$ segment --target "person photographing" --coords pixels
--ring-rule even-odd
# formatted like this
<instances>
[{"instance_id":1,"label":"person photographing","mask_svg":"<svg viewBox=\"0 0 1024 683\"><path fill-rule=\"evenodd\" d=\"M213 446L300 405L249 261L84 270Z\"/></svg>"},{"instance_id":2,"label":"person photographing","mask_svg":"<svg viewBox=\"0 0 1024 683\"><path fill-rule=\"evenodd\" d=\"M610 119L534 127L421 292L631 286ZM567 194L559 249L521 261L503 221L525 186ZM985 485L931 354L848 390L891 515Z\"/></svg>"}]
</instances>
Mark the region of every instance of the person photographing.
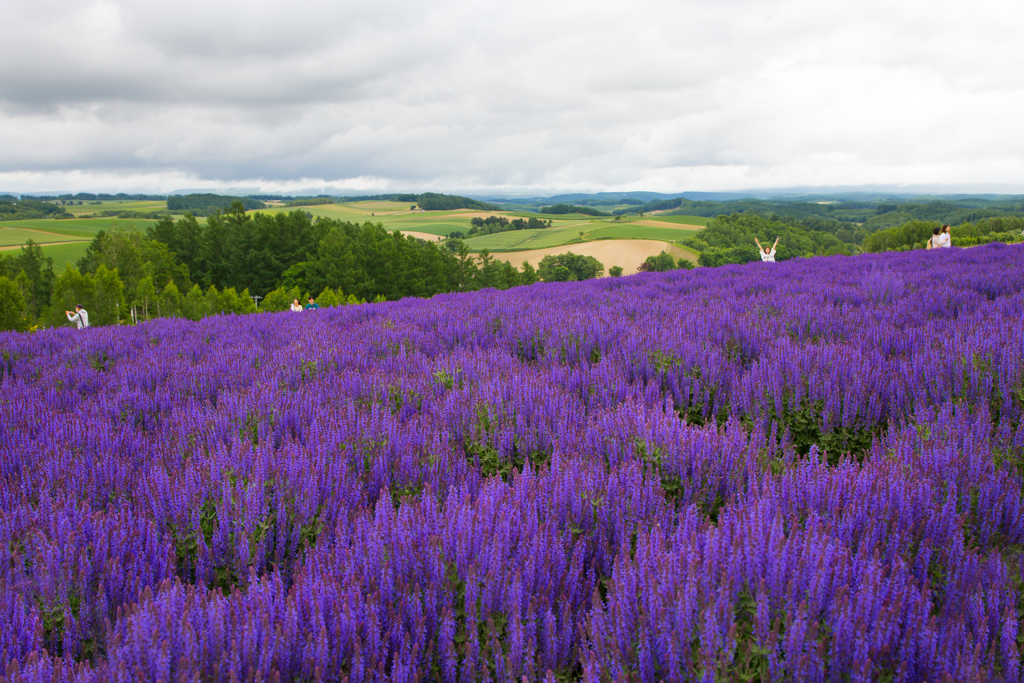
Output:
<instances>
[{"instance_id":1,"label":"person photographing","mask_svg":"<svg viewBox=\"0 0 1024 683\"><path fill-rule=\"evenodd\" d=\"M81 304L76 304L74 312L65 310L65 313L69 321L75 324L77 329L84 329L89 327L88 314L87 312Z\"/></svg>"}]
</instances>

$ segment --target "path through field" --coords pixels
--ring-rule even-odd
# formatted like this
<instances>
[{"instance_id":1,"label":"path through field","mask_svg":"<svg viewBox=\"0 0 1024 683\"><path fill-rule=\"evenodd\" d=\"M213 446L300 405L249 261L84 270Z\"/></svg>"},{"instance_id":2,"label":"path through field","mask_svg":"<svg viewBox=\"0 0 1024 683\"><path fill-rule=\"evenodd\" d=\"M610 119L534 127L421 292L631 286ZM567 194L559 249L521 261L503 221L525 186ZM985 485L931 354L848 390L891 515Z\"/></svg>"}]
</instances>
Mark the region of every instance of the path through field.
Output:
<instances>
[{"instance_id":1,"label":"path through field","mask_svg":"<svg viewBox=\"0 0 1024 683\"><path fill-rule=\"evenodd\" d=\"M88 242L92 240L65 240L67 241L49 242L39 242L34 244L40 247L52 246L70 244ZM0 251L13 250L22 249L24 245L19 244L17 245L10 245L0 246Z\"/></svg>"}]
</instances>

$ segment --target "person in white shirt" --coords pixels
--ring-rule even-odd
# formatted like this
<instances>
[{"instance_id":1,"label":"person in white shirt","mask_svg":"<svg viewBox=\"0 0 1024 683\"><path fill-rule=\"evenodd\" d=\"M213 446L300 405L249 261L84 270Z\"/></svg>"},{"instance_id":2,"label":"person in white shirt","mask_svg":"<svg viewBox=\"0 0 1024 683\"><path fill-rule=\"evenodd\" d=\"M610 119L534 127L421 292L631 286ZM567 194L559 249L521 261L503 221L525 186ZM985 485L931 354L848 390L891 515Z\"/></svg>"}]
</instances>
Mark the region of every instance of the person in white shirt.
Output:
<instances>
[{"instance_id":1,"label":"person in white shirt","mask_svg":"<svg viewBox=\"0 0 1024 683\"><path fill-rule=\"evenodd\" d=\"M75 323L77 329L89 328L88 313L80 303L79 304L75 306L75 312L65 311L68 321Z\"/></svg>"},{"instance_id":2,"label":"person in white shirt","mask_svg":"<svg viewBox=\"0 0 1024 683\"><path fill-rule=\"evenodd\" d=\"M775 263L775 258L777 245L780 237L777 237L771 248L763 247L757 238L755 238L755 243L757 244L760 257L763 262L768 262Z\"/></svg>"},{"instance_id":3,"label":"person in white shirt","mask_svg":"<svg viewBox=\"0 0 1024 683\"><path fill-rule=\"evenodd\" d=\"M951 241L950 224L944 224L941 229L937 237L937 241L934 246L937 248L951 248Z\"/></svg>"},{"instance_id":4,"label":"person in white shirt","mask_svg":"<svg viewBox=\"0 0 1024 683\"><path fill-rule=\"evenodd\" d=\"M298 299L294 299L289 309L293 312L302 312L303 309Z\"/></svg>"}]
</instances>

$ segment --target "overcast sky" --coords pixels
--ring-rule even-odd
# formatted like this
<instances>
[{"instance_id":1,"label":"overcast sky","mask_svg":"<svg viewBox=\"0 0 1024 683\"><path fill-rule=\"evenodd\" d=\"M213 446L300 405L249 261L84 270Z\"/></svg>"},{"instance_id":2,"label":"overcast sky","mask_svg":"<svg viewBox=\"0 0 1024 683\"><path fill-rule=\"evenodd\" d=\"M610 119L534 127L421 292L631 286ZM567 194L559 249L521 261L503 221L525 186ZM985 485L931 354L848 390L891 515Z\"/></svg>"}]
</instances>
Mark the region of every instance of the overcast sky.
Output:
<instances>
[{"instance_id":1,"label":"overcast sky","mask_svg":"<svg viewBox=\"0 0 1024 683\"><path fill-rule=\"evenodd\" d=\"M285 193L316 187L377 191L725 190L770 187L882 184L966 184L1024 188L1024 3L1014 0L955 2L904 0L692 0L615 2L419 0L414 1L218 0L0 0L0 191L168 191L184 188L250 187Z\"/></svg>"}]
</instances>

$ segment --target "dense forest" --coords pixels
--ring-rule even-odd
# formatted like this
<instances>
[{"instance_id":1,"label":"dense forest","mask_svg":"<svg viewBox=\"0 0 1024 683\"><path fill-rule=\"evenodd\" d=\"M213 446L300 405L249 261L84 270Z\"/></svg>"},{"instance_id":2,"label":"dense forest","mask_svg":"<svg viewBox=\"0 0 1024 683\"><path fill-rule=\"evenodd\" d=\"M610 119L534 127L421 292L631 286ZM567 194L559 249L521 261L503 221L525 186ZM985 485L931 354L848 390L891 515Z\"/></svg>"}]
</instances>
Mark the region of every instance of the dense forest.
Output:
<instances>
[{"instance_id":1,"label":"dense forest","mask_svg":"<svg viewBox=\"0 0 1024 683\"><path fill-rule=\"evenodd\" d=\"M195 216L210 216L229 207L237 201L247 210L263 209L267 206L259 200L212 194L190 194L188 195L170 195L166 200L168 212L177 213L189 212Z\"/></svg>"},{"instance_id":2,"label":"dense forest","mask_svg":"<svg viewBox=\"0 0 1024 683\"><path fill-rule=\"evenodd\" d=\"M423 193L414 200L420 208L428 211L441 210L472 209L484 211L493 211L500 210L498 206L464 197L431 193Z\"/></svg>"},{"instance_id":3,"label":"dense forest","mask_svg":"<svg viewBox=\"0 0 1024 683\"><path fill-rule=\"evenodd\" d=\"M541 207L538 211L539 213L549 215L574 214L580 214L598 217L610 216L610 214L588 206L561 204Z\"/></svg>"},{"instance_id":4,"label":"dense forest","mask_svg":"<svg viewBox=\"0 0 1024 683\"><path fill-rule=\"evenodd\" d=\"M431 296L439 293L493 288L502 289L544 281L580 280L602 275L605 267L593 258L567 254L546 258L536 270L524 262L522 270L485 252L474 256L460 239L449 239L443 246L385 230L381 224L358 224L322 218L313 219L303 210L277 214L247 214L241 202L235 202L226 213L213 213L203 225L190 214L179 220L167 215L144 233L118 228L99 233L76 266L54 274L51 260L36 243L29 242L18 253L0 258L0 329L67 325L64 311L83 303L94 325L140 321L165 315L197 319L211 314L285 310L294 298L304 302L312 295L324 306Z\"/></svg>"}]
</instances>

